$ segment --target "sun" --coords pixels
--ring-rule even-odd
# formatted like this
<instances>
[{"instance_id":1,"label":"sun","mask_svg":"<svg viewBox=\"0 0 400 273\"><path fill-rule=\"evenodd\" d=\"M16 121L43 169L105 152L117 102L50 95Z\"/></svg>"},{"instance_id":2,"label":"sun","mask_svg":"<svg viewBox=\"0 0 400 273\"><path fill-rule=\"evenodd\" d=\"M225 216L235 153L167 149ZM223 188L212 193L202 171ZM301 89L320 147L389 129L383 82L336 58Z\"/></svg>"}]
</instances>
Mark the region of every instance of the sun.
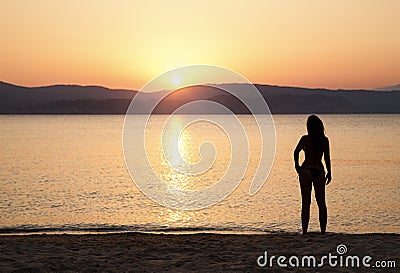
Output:
<instances>
[{"instance_id":1,"label":"sun","mask_svg":"<svg viewBox=\"0 0 400 273\"><path fill-rule=\"evenodd\" d=\"M182 81L182 80L181 76L177 75L173 75L175 76L172 76L171 80L172 84L177 85L179 85Z\"/></svg>"}]
</instances>

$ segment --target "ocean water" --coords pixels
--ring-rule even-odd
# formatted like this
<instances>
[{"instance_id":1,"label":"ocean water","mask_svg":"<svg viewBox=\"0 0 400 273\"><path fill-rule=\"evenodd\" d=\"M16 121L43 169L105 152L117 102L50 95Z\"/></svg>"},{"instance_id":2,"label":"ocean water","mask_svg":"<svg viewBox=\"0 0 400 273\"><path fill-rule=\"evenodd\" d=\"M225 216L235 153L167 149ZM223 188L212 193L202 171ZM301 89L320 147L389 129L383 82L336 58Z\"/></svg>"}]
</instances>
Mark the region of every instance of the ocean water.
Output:
<instances>
[{"instance_id":1,"label":"ocean water","mask_svg":"<svg viewBox=\"0 0 400 273\"><path fill-rule=\"evenodd\" d=\"M273 115L276 131L276 155L270 176L259 192L251 197L248 193L250 183L257 169L257 159L260 153L260 145L251 116L239 116L240 121L247 126L250 146L250 161L243 180L233 193L216 205L206 208L192 211L171 209L160 205L146 197L132 181L125 165L122 146L123 115L2 115L0 121L0 233L37 232L112 232L116 231L181 232L207 231L214 232L294 232L300 230L300 192L292 156L294 148L301 135L305 133L306 115ZM400 233L400 170L400 115L320 115L325 124L326 132L331 144L332 182L327 188L328 232L366 233L377 232ZM210 186L222 177L229 164L230 155L229 140L222 130L209 123L197 123L184 132L180 146L181 155L188 163L196 163L201 159L198 149L202 141L209 140L215 144L217 156L211 169L199 176L185 176L171 170L163 157L159 138L166 116L153 116L148 129L147 149L149 161L160 178L172 186L187 190L194 190ZM318 231L318 211L314 197L311 209L310 231ZM177 115L174 122L179 123L181 118Z\"/></svg>"}]
</instances>

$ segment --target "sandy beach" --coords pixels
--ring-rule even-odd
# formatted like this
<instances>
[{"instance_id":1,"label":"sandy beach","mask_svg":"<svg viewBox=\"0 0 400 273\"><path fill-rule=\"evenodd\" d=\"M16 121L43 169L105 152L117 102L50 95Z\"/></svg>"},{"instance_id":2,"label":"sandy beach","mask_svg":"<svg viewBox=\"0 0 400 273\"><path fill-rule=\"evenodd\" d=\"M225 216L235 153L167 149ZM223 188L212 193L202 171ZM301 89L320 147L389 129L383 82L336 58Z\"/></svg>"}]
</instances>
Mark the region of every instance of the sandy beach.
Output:
<instances>
[{"instance_id":1,"label":"sandy beach","mask_svg":"<svg viewBox=\"0 0 400 273\"><path fill-rule=\"evenodd\" d=\"M377 272L396 272L396 269L385 268L380 271L375 266L375 261L395 261L397 268L400 264L399 256L400 242L400 234L330 234L324 235L314 234L304 237L291 233L282 233L259 235L207 234L182 234L178 235L130 233L122 234L76 235L9 235L1 236L0 243L0 272L7 272L126 272L162 272L166 271L183 272L193 271L202 272L250 272L262 270L272 272ZM273 255L277 257L282 255L287 257L286 264L291 256L296 256L301 259L305 255L314 255L317 259L330 253L338 256L337 247L342 244L346 246L347 250L342 256L353 255L360 257L360 263L363 256L371 256L369 263L371 267L367 268L362 265L358 268L342 266L338 263L336 267L331 267L327 262L321 267L314 268L289 266L285 268L279 266L274 258L272 266L268 264L264 267L260 267L257 263L257 258L263 264L266 250L268 259Z\"/></svg>"}]
</instances>

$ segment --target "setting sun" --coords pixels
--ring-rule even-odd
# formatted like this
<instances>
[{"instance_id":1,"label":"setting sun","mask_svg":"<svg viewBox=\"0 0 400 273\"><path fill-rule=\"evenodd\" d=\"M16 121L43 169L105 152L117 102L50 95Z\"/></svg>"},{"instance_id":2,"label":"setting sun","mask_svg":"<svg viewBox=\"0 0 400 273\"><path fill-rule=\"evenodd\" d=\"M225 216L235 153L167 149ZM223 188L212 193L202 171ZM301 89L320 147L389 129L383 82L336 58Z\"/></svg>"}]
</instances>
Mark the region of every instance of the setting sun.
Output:
<instances>
[{"instance_id":1,"label":"setting sun","mask_svg":"<svg viewBox=\"0 0 400 273\"><path fill-rule=\"evenodd\" d=\"M171 1L102 1L66 2L41 0L43 1L27 1L22 4L18 1L1 1L0 8L4 13L0 17L2 29L0 80L21 85L36 86L63 83L69 84L100 85L115 88L139 89L147 82L161 73L177 67L194 64L207 64L223 66L238 72L254 83L311 87L344 88L370 88L398 84L400 72L400 55L398 51L400 40L398 33L400 1L309 1L305 2L293 1L218 1L211 3L175 0ZM178 78L172 80L175 85Z\"/></svg>"},{"instance_id":2,"label":"setting sun","mask_svg":"<svg viewBox=\"0 0 400 273\"><path fill-rule=\"evenodd\" d=\"M177 85L181 84L182 80L181 76L177 75L174 75L171 79L172 84Z\"/></svg>"}]
</instances>

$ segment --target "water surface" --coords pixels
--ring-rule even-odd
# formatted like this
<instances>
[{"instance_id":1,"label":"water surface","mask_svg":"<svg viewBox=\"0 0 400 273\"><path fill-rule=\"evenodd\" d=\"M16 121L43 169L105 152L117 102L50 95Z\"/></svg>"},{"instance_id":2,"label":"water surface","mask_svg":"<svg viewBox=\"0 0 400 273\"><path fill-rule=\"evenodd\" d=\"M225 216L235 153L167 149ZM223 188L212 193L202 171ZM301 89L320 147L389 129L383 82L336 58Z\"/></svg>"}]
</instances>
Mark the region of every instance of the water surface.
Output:
<instances>
[{"instance_id":1,"label":"water surface","mask_svg":"<svg viewBox=\"0 0 400 273\"><path fill-rule=\"evenodd\" d=\"M300 191L292 157L294 147L305 130L306 115L275 115L276 139L276 157L270 176L260 191L254 196L247 195L251 180L255 172L259 149L257 136L251 133L253 127L250 116L240 116L241 121L248 125L252 156L249 167L241 184L230 196L215 206L195 211L180 211L163 207L148 199L133 183L126 169L122 149L122 131L124 115L25 115L14 116L2 115L0 120L0 227L3 232L32 230L41 231L119 231L123 230L146 231L215 231L242 232L277 231L300 231ZM328 231L356 233L383 232L400 233L400 189L398 180L400 160L400 115L321 115L331 144L333 181L327 188L328 218ZM156 132L149 134L149 159L162 179L174 186L184 189L199 189L210 185L223 175L229 161L229 139L214 125L200 123L186 131L180 151L188 162L199 161L198 145L206 139L213 141L219 153L212 169L200 177L186 178L170 170L163 160ZM318 217L316 204L313 198L310 226L310 231L318 231ZM165 116L154 116L149 130L159 131L165 120Z\"/></svg>"}]
</instances>

